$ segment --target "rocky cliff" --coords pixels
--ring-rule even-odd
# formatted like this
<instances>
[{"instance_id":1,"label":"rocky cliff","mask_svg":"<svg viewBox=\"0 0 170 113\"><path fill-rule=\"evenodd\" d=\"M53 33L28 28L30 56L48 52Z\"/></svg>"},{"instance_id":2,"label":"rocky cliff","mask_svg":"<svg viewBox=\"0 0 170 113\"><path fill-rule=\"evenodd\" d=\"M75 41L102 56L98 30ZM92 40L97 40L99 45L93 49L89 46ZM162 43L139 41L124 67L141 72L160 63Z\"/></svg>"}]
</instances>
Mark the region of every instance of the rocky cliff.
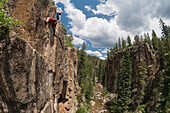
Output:
<instances>
[{"instance_id":1,"label":"rocky cliff","mask_svg":"<svg viewBox=\"0 0 170 113\"><path fill-rule=\"evenodd\" d=\"M75 111L74 102L74 98L79 88L77 84L75 79L77 75L77 52L75 48L71 48L64 44L64 27L60 21L58 20L55 31L56 35L57 36L53 37L52 23L46 23L45 21L47 17L53 17L56 11L56 7L52 7L49 0L9 0L5 7L8 12L9 16L10 16L19 20L22 21L21 27L15 29L9 33L7 33L3 40L0 40L0 112L7 113L33 113L31 112L38 113L74 113Z\"/></svg>"},{"instance_id":2,"label":"rocky cliff","mask_svg":"<svg viewBox=\"0 0 170 113\"><path fill-rule=\"evenodd\" d=\"M136 108L138 103L137 97L139 94L139 90L143 88L144 90L144 98L141 103L147 103L147 102L150 98L152 95L152 91L155 86L156 82L157 75L159 70L160 63L159 58L157 54L154 50L152 46L148 44L141 44L141 45L128 48L129 53L130 51L130 56L132 67L132 105L135 109ZM108 90L109 90L113 93L117 94L118 84L118 79L121 74L120 72L121 70L122 63L124 51L120 51L122 52L117 52L114 56L110 56L107 61L106 67L105 84ZM144 85L142 87L142 84L146 84ZM146 75L146 78L143 77Z\"/></svg>"}]
</instances>

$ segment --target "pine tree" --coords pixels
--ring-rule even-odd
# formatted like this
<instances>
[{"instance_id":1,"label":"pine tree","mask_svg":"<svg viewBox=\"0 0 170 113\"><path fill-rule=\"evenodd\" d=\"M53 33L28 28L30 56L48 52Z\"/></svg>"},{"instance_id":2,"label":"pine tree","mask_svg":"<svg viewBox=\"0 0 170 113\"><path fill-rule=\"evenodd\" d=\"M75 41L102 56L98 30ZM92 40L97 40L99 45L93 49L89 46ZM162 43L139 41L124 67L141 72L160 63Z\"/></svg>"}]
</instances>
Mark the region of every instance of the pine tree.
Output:
<instances>
[{"instance_id":1,"label":"pine tree","mask_svg":"<svg viewBox=\"0 0 170 113\"><path fill-rule=\"evenodd\" d=\"M120 50L121 48L121 41L119 37L118 46Z\"/></svg>"},{"instance_id":2,"label":"pine tree","mask_svg":"<svg viewBox=\"0 0 170 113\"><path fill-rule=\"evenodd\" d=\"M134 46L135 44L136 46L140 44L139 37L137 34L134 38L135 42Z\"/></svg>"},{"instance_id":3,"label":"pine tree","mask_svg":"<svg viewBox=\"0 0 170 113\"><path fill-rule=\"evenodd\" d=\"M127 37L128 47L132 46L131 40L130 36Z\"/></svg>"},{"instance_id":4,"label":"pine tree","mask_svg":"<svg viewBox=\"0 0 170 113\"><path fill-rule=\"evenodd\" d=\"M165 55L166 51L164 44L162 40L158 38L158 45L159 49L158 47L158 52L160 60L160 70L164 69L165 67L165 59L164 61L165 58L164 53Z\"/></svg>"},{"instance_id":5,"label":"pine tree","mask_svg":"<svg viewBox=\"0 0 170 113\"><path fill-rule=\"evenodd\" d=\"M99 67L98 80L100 82L101 82L102 74L102 61L100 59Z\"/></svg>"},{"instance_id":6,"label":"pine tree","mask_svg":"<svg viewBox=\"0 0 170 113\"><path fill-rule=\"evenodd\" d=\"M130 60L130 56L128 50L126 50L123 57L123 62L121 70L121 74L119 76L118 91L118 96L117 100L118 104L118 108L117 108L119 113L127 112L129 110L129 106L131 102L131 85L132 73L132 69Z\"/></svg>"},{"instance_id":7,"label":"pine tree","mask_svg":"<svg viewBox=\"0 0 170 113\"><path fill-rule=\"evenodd\" d=\"M123 49L126 48L126 42L122 37L122 47Z\"/></svg>"},{"instance_id":8,"label":"pine tree","mask_svg":"<svg viewBox=\"0 0 170 113\"><path fill-rule=\"evenodd\" d=\"M83 91L84 89L84 88L85 82L84 84L86 77L86 70L85 72L86 66L86 54L85 49L86 45L84 41L81 51L80 49L80 58L78 64L78 80L79 84L82 88Z\"/></svg>"},{"instance_id":9,"label":"pine tree","mask_svg":"<svg viewBox=\"0 0 170 113\"><path fill-rule=\"evenodd\" d=\"M150 96L149 104L147 104L146 109L147 112L149 112L162 113L162 108L161 104L163 99L162 97L162 93L163 89L162 91L163 85L163 76L161 71L159 71L158 75L156 79L157 79L156 83L156 87L153 89L153 93L151 97Z\"/></svg>"},{"instance_id":10,"label":"pine tree","mask_svg":"<svg viewBox=\"0 0 170 113\"><path fill-rule=\"evenodd\" d=\"M156 34L154 30L152 30L152 44L155 50L159 49L158 48L158 39Z\"/></svg>"},{"instance_id":11,"label":"pine tree","mask_svg":"<svg viewBox=\"0 0 170 113\"><path fill-rule=\"evenodd\" d=\"M167 62L166 60L165 74L163 77L164 81L163 81L162 96L163 100L161 104L161 106L163 113L168 113L168 111L170 103L170 82L169 84L170 80L170 51L168 54Z\"/></svg>"},{"instance_id":12,"label":"pine tree","mask_svg":"<svg viewBox=\"0 0 170 113\"><path fill-rule=\"evenodd\" d=\"M146 35L144 32L144 43L146 43L151 44L151 40L149 34L147 33Z\"/></svg>"},{"instance_id":13,"label":"pine tree","mask_svg":"<svg viewBox=\"0 0 170 113\"><path fill-rule=\"evenodd\" d=\"M166 41L165 40L166 47L167 45L167 51L169 51L170 49L170 27L165 25L165 24L161 18L160 20L160 27L162 31L162 37L164 37Z\"/></svg>"}]
</instances>

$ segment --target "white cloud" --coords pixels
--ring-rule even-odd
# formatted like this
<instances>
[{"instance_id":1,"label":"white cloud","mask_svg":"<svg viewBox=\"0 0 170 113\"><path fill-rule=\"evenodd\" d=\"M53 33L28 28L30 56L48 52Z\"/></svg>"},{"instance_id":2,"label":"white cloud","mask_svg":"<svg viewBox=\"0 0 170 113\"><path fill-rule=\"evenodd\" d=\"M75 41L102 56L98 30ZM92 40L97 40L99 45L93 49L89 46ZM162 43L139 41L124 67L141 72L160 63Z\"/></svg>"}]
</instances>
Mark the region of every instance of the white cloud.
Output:
<instances>
[{"instance_id":1,"label":"white cloud","mask_svg":"<svg viewBox=\"0 0 170 113\"><path fill-rule=\"evenodd\" d=\"M103 55L98 51L86 50L86 53L90 55L94 55L100 57Z\"/></svg>"},{"instance_id":2,"label":"white cloud","mask_svg":"<svg viewBox=\"0 0 170 113\"><path fill-rule=\"evenodd\" d=\"M129 1L121 0L106 0L108 1L104 4L100 4L96 6L96 10L90 9L94 14L101 14L110 15L116 11L118 13L118 17L116 21L116 22L120 28L128 32L131 32L133 35L138 33L145 32L149 32L153 29L150 28L156 29L160 31L159 26L159 19L161 18L164 20L169 20L170 16L170 12L169 14L170 8L170 1L168 0L127 0ZM154 28L152 27L153 25L154 27ZM155 23L152 22L154 21Z\"/></svg>"},{"instance_id":3,"label":"white cloud","mask_svg":"<svg viewBox=\"0 0 170 113\"><path fill-rule=\"evenodd\" d=\"M109 49L105 49L101 52L106 54L108 50L109 52L110 50Z\"/></svg>"},{"instance_id":4,"label":"white cloud","mask_svg":"<svg viewBox=\"0 0 170 113\"><path fill-rule=\"evenodd\" d=\"M84 7L89 11L91 11L95 14L112 15L117 11L118 15L108 20L101 18L96 17L86 18L86 15L80 10L75 7L70 1L71 0L56 0L56 4L57 3L61 2L65 7L64 11L68 14L69 15L67 15L70 20L69 24L70 24L71 28L70 30L73 34L79 36L81 40L82 39L86 39L91 42L93 47L97 47L104 48L113 47L113 46L119 37L123 37L126 38L129 34L132 39L134 35L139 33L140 34L144 32L149 32L149 34L153 28L159 36L160 34L159 23L159 19L160 17L164 20L166 24L170 23L170 20L168 19L170 16L169 9L170 11L170 1L168 0L163 0L164 2L157 0L127 0L129 1L121 0L108 0L105 2L103 2L96 6L96 10L92 9L89 5Z\"/></svg>"},{"instance_id":5,"label":"white cloud","mask_svg":"<svg viewBox=\"0 0 170 113\"><path fill-rule=\"evenodd\" d=\"M87 42L82 39L78 38L74 36L72 37L74 38L73 43L75 45L81 45L85 42Z\"/></svg>"},{"instance_id":6,"label":"white cloud","mask_svg":"<svg viewBox=\"0 0 170 113\"><path fill-rule=\"evenodd\" d=\"M127 31L121 30L121 29L116 22L116 18L113 19L113 18L109 21L105 19L96 17L93 17L86 19L86 15L84 15L82 11L75 8L73 4L69 2L71 1L69 0L57 0L56 3L57 3L61 2L65 7L64 9L67 14L68 14L68 18L72 21L69 22L72 27L70 30L73 34L78 36L82 39L86 39L90 41L91 42L93 47L102 47L100 48L108 47L112 47L115 42L117 42L117 38L120 36L126 36L130 34L131 33L125 32Z\"/></svg>"},{"instance_id":7,"label":"white cloud","mask_svg":"<svg viewBox=\"0 0 170 113\"><path fill-rule=\"evenodd\" d=\"M106 58L104 57L98 57L102 60L106 60Z\"/></svg>"},{"instance_id":8,"label":"white cloud","mask_svg":"<svg viewBox=\"0 0 170 113\"><path fill-rule=\"evenodd\" d=\"M101 2L101 3L105 3L107 1L105 0L97 0Z\"/></svg>"}]
</instances>

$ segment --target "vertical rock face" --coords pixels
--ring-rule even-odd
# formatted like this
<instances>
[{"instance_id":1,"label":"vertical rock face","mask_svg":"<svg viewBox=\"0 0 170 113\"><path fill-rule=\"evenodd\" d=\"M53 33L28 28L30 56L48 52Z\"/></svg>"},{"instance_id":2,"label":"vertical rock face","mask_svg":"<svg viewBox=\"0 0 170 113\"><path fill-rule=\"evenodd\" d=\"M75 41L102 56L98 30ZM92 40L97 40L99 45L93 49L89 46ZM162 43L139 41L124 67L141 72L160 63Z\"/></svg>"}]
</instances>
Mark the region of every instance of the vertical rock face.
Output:
<instances>
[{"instance_id":1,"label":"vertical rock face","mask_svg":"<svg viewBox=\"0 0 170 113\"><path fill-rule=\"evenodd\" d=\"M138 94L139 88L141 84L140 85L141 76L140 78L141 73L146 75L147 77L147 79L143 80L146 82L145 91L145 100L147 100L151 97L153 88L155 87L155 83L159 68L159 59L152 46L148 44L145 44L133 47L132 47L128 49L130 53L130 57L132 65L132 102L133 106L136 106L137 104L135 99ZM106 71L105 82L107 89L114 93L117 93L118 86L117 84L118 78L120 74L120 69L121 69L124 51L120 52L119 52L109 58L108 59L106 67ZM146 69L146 72L142 71Z\"/></svg>"},{"instance_id":2,"label":"vertical rock face","mask_svg":"<svg viewBox=\"0 0 170 113\"><path fill-rule=\"evenodd\" d=\"M58 21L55 31L56 36L53 38L53 27L51 23L45 23L45 21L48 16L52 18L55 13L57 7L51 7L49 0L10 0L7 4L6 9L10 16L14 17L22 21L21 28L16 28L8 34L6 34L5 40L0 40L0 112L9 113L33 113L31 112L38 113L74 113L74 98L77 92L78 86L76 82L77 70L77 51L75 48L71 48L64 44L64 26ZM17 34L20 33L21 37Z\"/></svg>"}]
</instances>

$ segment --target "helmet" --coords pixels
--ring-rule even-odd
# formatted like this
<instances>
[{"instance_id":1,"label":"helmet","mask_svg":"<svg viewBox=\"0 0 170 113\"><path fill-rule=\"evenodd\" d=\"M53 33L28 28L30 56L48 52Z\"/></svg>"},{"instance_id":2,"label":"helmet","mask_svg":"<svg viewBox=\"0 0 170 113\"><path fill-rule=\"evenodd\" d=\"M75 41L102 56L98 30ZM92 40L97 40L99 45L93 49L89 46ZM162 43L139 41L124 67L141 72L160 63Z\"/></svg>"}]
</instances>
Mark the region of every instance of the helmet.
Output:
<instances>
[{"instance_id":1,"label":"helmet","mask_svg":"<svg viewBox=\"0 0 170 113\"><path fill-rule=\"evenodd\" d=\"M61 15L61 12L58 12L59 15Z\"/></svg>"}]
</instances>

